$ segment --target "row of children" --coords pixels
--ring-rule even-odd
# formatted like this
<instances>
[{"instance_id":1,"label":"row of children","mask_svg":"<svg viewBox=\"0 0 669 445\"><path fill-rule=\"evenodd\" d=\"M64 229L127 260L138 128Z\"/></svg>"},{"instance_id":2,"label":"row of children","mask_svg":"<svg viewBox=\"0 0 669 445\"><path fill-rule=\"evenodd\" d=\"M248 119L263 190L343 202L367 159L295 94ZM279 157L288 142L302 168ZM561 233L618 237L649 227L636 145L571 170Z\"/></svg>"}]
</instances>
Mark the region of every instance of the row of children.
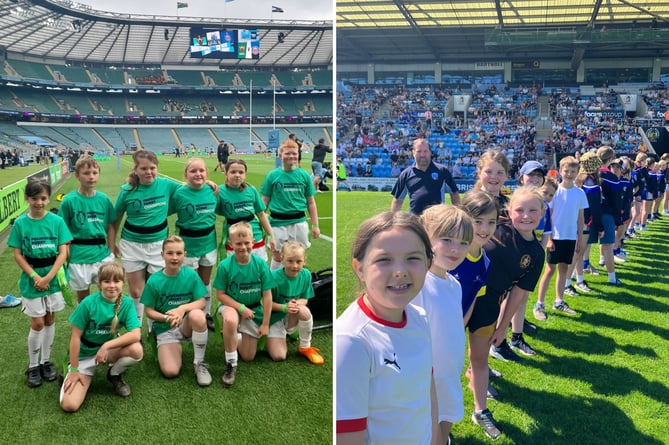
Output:
<instances>
[{"instance_id":1,"label":"row of children","mask_svg":"<svg viewBox=\"0 0 669 445\"><path fill-rule=\"evenodd\" d=\"M219 186L208 180L205 162L196 158L186 162L185 185L157 176L158 160L151 151L135 152L133 168L114 205L105 194L95 189L101 170L94 158L83 157L76 163L75 174L81 185L64 197L58 216L46 210L52 190L45 182L29 182L24 193L30 210L15 221L8 243L22 272L19 284L24 313L30 317L28 384L31 388L56 379L56 370L50 359L55 330L54 313L66 307L61 286L69 279L69 287L76 291L80 304L70 318L74 330L70 347L70 365L61 396L64 410L73 411L80 406L97 363L113 364L107 374L118 395L127 396L130 391L120 374L143 356L138 334L144 312L153 324L161 370L166 377L175 377L181 368L181 338L191 337L195 346L195 372L200 386L212 383L204 359L208 328L214 324L210 315L211 273L217 259L216 214L226 217L224 237L229 257L220 262L214 284L221 307L226 365L222 381L227 388L235 382L237 349L244 360L253 360L258 338L268 334L267 349L273 360L286 359L285 330L300 330L300 352L313 363L323 364L322 356L310 345L312 318L305 301L313 295L310 273L304 266L310 236L319 237L315 192L309 174L297 167L297 146L289 140L280 145L281 168L269 172L259 192L246 181L246 165L243 160L230 160L226 166L226 184ZM181 237L167 237L167 215L177 213L176 227ZM268 238L272 254L272 272L268 266L264 240ZM121 299L121 289L126 278L131 299ZM122 216L126 216L118 247L116 240ZM90 285L97 282L101 291L89 297ZM304 211L308 211L313 225L310 232ZM121 256L123 266L113 263L116 256ZM119 324L128 332L118 337ZM264 209L272 211L269 220Z\"/></svg>"},{"instance_id":2,"label":"row of children","mask_svg":"<svg viewBox=\"0 0 669 445\"><path fill-rule=\"evenodd\" d=\"M597 153L587 153L579 160L570 156L560 160L561 184L549 177L541 164L531 160L521 167L519 183L510 200L500 192L510 168L507 157L493 150L480 157L476 190L466 193L459 208L439 204L425 210L419 219L402 213L377 215L361 225L353 247L353 268L365 292L336 320L337 372L337 443L450 443L450 426L464 417L460 376L464 363L465 331L469 332L469 368L466 372L474 398L473 420L491 439L501 436L501 429L487 408L487 398L495 398L496 392L489 384L489 378L500 374L488 367L488 356L506 360L519 359L512 349L527 355L537 354L523 337L523 331L535 326L525 321L527 298L542 278L534 314L545 314L543 303L551 277L558 271L554 309L571 315L575 313L562 298L570 265L581 266L587 245L600 240L606 266L613 265L613 246L620 238L614 232L627 218L620 203L624 188L611 166L615 154L610 147L601 147ZM609 271L609 284L620 286L614 270ZM541 278L546 248L548 252L546 270ZM509 323L512 331L510 343L505 340Z\"/></svg>"}]
</instances>

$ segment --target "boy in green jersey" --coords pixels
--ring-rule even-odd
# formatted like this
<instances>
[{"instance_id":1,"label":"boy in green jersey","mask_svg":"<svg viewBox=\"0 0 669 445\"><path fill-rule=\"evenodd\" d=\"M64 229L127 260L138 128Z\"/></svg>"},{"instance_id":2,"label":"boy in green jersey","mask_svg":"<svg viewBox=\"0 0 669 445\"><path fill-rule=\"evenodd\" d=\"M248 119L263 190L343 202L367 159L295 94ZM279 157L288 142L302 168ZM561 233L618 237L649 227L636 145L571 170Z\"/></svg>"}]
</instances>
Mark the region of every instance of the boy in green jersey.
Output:
<instances>
[{"instance_id":1,"label":"boy in green jersey","mask_svg":"<svg viewBox=\"0 0 669 445\"><path fill-rule=\"evenodd\" d=\"M274 284L270 270L266 262L256 255L252 255L253 239L253 231L249 223L243 221L233 224L229 229L230 243L234 249L234 254L220 262L213 285L216 290L218 299L222 304L219 309L223 322L222 329L226 366L222 379L224 386L229 387L234 384L237 367L238 351L243 361L250 361L254 359L257 349L257 343L259 338L268 334L272 303L271 290ZM238 329L241 334L241 342L237 336Z\"/></svg>"}]
</instances>

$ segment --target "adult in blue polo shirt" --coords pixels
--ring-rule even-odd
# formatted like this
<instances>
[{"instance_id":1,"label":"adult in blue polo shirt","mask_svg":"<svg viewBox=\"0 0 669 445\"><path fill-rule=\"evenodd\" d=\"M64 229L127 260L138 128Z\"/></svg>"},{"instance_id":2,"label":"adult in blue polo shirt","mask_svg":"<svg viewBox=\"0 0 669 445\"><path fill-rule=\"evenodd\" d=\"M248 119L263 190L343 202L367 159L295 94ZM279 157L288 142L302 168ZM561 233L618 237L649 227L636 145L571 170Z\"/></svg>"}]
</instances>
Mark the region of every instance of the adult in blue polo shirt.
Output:
<instances>
[{"instance_id":1,"label":"adult in blue polo shirt","mask_svg":"<svg viewBox=\"0 0 669 445\"><path fill-rule=\"evenodd\" d=\"M450 195L452 204L458 205L460 201L457 186L446 166L432 161L432 154L427 140L421 138L414 140L412 153L415 161L413 165L402 171L391 192L394 197L391 206L391 212L401 211L405 195L409 195L410 214L420 215L427 207L444 202L444 185L448 186L446 190Z\"/></svg>"}]
</instances>

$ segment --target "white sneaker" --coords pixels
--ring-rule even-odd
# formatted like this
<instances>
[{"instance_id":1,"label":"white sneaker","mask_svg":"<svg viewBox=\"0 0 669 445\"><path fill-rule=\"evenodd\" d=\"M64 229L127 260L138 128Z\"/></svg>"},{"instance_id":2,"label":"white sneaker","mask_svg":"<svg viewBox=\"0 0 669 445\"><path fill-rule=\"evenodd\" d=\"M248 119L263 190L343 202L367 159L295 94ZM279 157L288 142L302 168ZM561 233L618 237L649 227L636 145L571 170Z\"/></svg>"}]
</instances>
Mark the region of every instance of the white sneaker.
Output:
<instances>
[{"instance_id":1,"label":"white sneaker","mask_svg":"<svg viewBox=\"0 0 669 445\"><path fill-rule=\"evenodd\" d=\"M615 263L619 263L621 264L626 262L626 259L621 255L614 255L614 261Z\"/></svg>"},{"instance_id":2,"label":"white sneaker","mask_svg":"<svg viewBox=\"0 0 669 445\"><path fill-rule=\"evenodd\" d=\"M208 369L208 365L204 362L199 362L194 364L194 368L197 381L199 386L209 386L212 382L212 378L210 374Z\"/></svg>"}]
</instances>

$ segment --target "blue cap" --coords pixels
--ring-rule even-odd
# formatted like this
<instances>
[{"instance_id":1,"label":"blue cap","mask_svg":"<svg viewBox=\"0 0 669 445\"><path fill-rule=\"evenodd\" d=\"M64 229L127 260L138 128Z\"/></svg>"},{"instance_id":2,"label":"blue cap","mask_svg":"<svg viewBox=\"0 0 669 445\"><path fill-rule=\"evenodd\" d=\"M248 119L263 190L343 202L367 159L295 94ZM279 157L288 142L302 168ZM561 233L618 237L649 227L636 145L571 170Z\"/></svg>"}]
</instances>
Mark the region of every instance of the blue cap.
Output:
<instances>
[{"instance_id":1,"label":"blue cap","mask_svg":"<svg viewBox=\"0 0 669 445\"><path fill-rule=\"evenodd\" d=\"M532 160L524 163L520 169L519 173L522 175L526 174L528 175L535 171L540 171L545 177L547 171L542 164L537 161Z\"/></svg>"}]
</instances>

